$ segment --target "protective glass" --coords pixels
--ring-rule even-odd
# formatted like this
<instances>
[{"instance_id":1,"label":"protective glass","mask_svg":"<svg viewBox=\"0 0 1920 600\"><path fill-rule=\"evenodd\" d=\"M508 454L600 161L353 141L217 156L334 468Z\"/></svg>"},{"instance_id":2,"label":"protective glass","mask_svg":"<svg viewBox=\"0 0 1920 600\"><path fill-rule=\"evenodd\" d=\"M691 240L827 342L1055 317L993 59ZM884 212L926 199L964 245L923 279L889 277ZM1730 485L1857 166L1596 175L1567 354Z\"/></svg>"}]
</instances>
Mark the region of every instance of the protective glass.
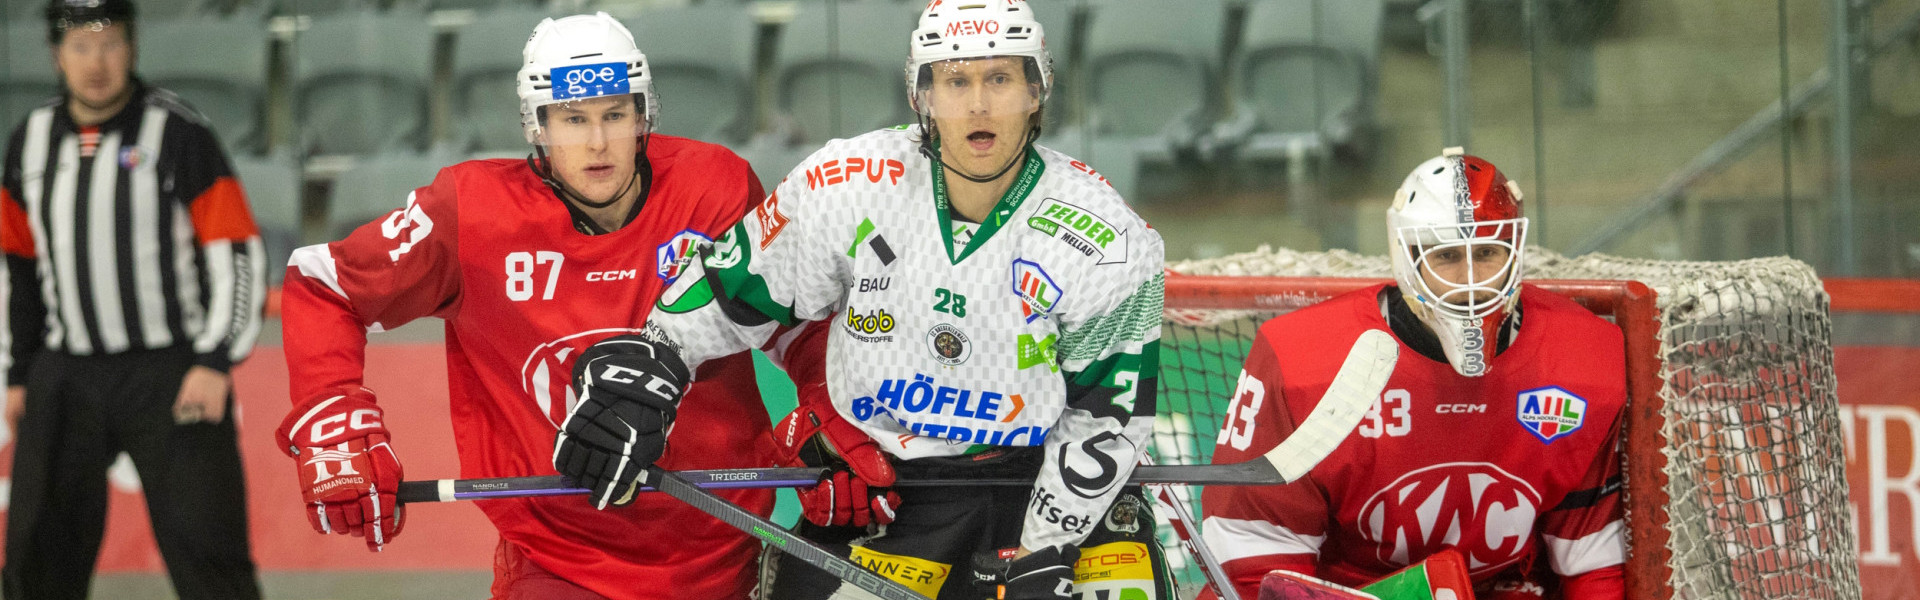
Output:
<instances>
[{"instance_id":1,"label":"protective glass","mask_svg":"<svg viewBox=\"0 0 1920 600\"><path fill-rule=\"evenodd\" d=\"M646 104L641 94L622 94L565 101L541 106L537 109L541 127L540 144L549 148L564 146L583 146L595 148L626 139L637 138L651 132L651 120L644 113Z\"/></svg>"},{"instance_id":2,"label":"protective glass","mask_svg":"<svg viewBox=\"0 0 1920 600\"><path fill-rule=\"evenodd\" d=\"M1414 270L1421 275L1412 282L1421 296L1437 300L1429 305L1435 310L1458 319L1482 319L1500 310L1520 280L1519 273L1526 232L1526 218L1479 222L1464 226L1428 225L1399 227L1395 232L1400 246L1418 254L1413 257ZM1436 289L1428 281L1439 281L1445 289Z\"/></svg>"},{"instance_id":3,"label":"protective glass","mask_svg":"<svg viewBox=\"0 0 1920 600\"><path fill-rule=\"evenodd\" d=\"M1045 92L1043 83L1037 78L1030 78L1030 58L1022 56L996 56L942 61L928 64L921 69L913 107L923 116L940 119L1015 116L1026 116L1039 109Z\"/></svg>"}]
</instances>

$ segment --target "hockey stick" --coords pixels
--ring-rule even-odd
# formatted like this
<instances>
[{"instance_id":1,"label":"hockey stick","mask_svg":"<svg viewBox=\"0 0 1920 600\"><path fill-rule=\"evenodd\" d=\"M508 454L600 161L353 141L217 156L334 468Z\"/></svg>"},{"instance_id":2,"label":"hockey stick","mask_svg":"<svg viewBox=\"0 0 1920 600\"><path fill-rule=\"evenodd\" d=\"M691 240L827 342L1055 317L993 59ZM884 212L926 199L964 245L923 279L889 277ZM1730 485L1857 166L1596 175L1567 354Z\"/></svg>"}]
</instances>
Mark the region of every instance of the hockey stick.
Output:
<instances>
[{"instance_id":1,"label":"hockey stick","mask_svg":"<svg viewBox=\"0 0 1920 600\"><path fill-rule=\"evenodd\" d=\"M398 501L404 503L438 502L588 494L589 490L576 485L561 475L517 477L404 481L398 488ZM1268 485L1280 483L1251 462L1229 465L1161 465L1136 467L1128 484L1243 485ZM784 488L810 487L818 483L827 468L785 467L740 469L676 471L702 488L717 489ZM968 486L1017 486L1034 484L1031 478L980 478L976 479L925 479L896 481L895 487ZM657 491L649 486L642 486L639 492Z\"/></svg>"},{"instance_id":2,"label":"hockey stick","mask_svg":"<svg viewBox=\"0 0 1920 600\"><path fill-rule=\"evenodd\" d=\"M1380 396L1398 361L1398 343L1385 331L1369 330L1357 339L1329 387L1318 404L1288 438L1257 459L1226 465L1151 465L1135 467L1128 484L1245 485L1277 485L1297 480L1324 459L1352 430ZM589 492L557 475L463 480L450 479L401 482L397 495L400 502L429 502L559 495L583 495ZM743 488L809 487L818 484L823 468L772 468L678 472L702 487ZM954 486L1033 486L1032 478L989 478L985 479L928 479L896 481L896 487Z\"/></svg>"},{"instance_id":3,"label":"hockey stick","mask_svg":"<svg viewBox=\"0 0 1920 600\"><path fill-rule=\"evenodd\" d=\"M397 500L402 503L443 502L471 500L571 495L584 495L590 492L559 475L472 479L449 479L401 482L398 487ZM805 487L816 485L827 472L827 468L796 467L792 468L775 468L678 471L679 476L700 487L712 489L727 489ZM655 491L652 486L642 486L638 491Z\"/></svg>"},{"instance_id":4,"label":"hockey stick","mask_svg":"<svg viewBox=\"0 0 1920 600\"><path fill-rule=\"evenodd\" d=\"M1144 487L1171 511L1167 517L1177 536L1188 551L1200 564L1208 586L1220 600L1241 600L1236 589L1232 586L1222 567L1202 538L1200 533L1194 526L1194 520L1188 509L1189 504L1185 495L1178 492L1173 484L1148 484Z\"/></svg>"},{"instance_id":5,"label":"hockey stick","mask_svg":"<svg viewBox=\"0 0 1920 600\"><path fill-rule=\"evenodd\" d=\"M867 569L769 521L719 497L673 472L650 466L643 473L641 484L649 483L657 489L740 530L763 540L770 545L883 600L931 600L912 589Z\"/></svg>"}]
</instances>

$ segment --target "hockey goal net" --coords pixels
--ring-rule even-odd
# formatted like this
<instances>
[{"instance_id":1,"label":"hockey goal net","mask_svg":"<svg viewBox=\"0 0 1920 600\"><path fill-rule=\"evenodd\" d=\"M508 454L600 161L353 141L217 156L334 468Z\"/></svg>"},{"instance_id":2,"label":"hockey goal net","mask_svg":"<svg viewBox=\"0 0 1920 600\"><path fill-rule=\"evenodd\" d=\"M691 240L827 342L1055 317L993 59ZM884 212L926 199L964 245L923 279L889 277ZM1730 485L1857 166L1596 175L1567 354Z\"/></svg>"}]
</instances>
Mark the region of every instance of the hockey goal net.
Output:
<instances>
[{"instance_id":1,"label":"hockey goal net","mask_svg":"<svg viewBox=\"0 0 1920 600\"><path fill-rule=\"evenodd\" d=\"M1638 600L1691 599L1860 598L1834 374L1826 295L1810 267L1789 259L1763 259L1728 263L1666 262L1594 256L1570 258L1530 247L1525 273L1529 282L1572 299L1624 329L1630 401L1625 429L1629 549L1627 571L1630 597ZM1160 408L1154 451L1159 463L1206 463L1255 330L1265 319L1391 278L1388 259L1345 252L1305 253L1263 248L1252 253L1169 265L1163 333ZM1183 568L1197 580L1197 565Z\"/></svg>"}]
</instances>

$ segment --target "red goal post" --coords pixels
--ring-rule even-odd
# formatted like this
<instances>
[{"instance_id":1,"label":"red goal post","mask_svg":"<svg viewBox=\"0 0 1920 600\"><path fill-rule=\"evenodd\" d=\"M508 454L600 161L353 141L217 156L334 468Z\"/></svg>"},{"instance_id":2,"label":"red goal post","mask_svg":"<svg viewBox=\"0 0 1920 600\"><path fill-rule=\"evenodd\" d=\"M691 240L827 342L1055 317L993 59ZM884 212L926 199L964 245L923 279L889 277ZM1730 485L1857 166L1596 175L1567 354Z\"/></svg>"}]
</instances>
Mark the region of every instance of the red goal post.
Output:
<instances>
[{"instance_id":1,"label":"red goal post","mask_svg":"<svg viewBox=\"0 0 1920 600\"><path fill-rule=\"evenodd\" d=\"M1835 518L1832 490L1838 487L1838 516L1845 517L1845 483L1838 457L1822 463L1826 436L1791 437L1802 429L1832 434L1831 342L1818 335L1767 340L1739 331L1740 323L1777 316L1778 292L1761 293L1757 309L1738 302L1695 302L1664 308L1651 286L1631 280L1528 278L1529 284L1567 297L1623 328L1629 404L1625 421L1629 597L1638 600L1678 598L1858 598L1858 577L1851 553L1851 533L1823 531L1848 524ZM1166 282L1161 379L1161 421L1157 423L1155 450L1162 462L1205 461L1224 401L1260 321L1390 279L1349 277L1169 274ZM1774 368L1762 364L1763 379L1792 379L1788 393L1749 387L1713 388L1740 378L1716 371L1716 360L1749 361L1742 351L1793 345L1795 357ZM1782 401L1815 406L1811 417L1772 405ZM1817 304L1819 333L1824 334L1825 299L1822 293ZM1668 356L1683 364L1662 364Z\"/></svg>"}]
</instances>

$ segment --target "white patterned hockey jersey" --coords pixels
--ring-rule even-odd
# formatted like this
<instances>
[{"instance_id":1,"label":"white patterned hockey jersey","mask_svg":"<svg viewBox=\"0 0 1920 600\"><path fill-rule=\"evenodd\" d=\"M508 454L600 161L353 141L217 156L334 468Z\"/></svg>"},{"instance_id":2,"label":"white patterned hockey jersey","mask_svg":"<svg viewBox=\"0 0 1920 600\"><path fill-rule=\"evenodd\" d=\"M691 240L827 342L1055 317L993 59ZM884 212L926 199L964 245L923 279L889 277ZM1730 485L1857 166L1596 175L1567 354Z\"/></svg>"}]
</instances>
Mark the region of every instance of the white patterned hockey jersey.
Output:
<instances>
[{"instance_id":1,"label":"white patterned hockey jersey","mask_svg":"<svg viewBox=\"0 0 1920 600\"><path fill-rule=\"evenodd\" d=\"M691 369L708 359L763 345L780 326L831 318L826 367L828 390L838 411L900 459L961 455L991 446L1043 446L1046 454L1020 540L1027 549L1079 543L1118 493L1145 449L1155 412L1164 261L1162 240L1096 172L1063 154L1036 145L1005 196L979 225L951 220L944 194L936 194L935 164L918 152L918 127L902 127L830 142L795 169L768 198L691 265L663 295L648 324L649 333L677 345Z\"/></svg>"}]
</instances>

